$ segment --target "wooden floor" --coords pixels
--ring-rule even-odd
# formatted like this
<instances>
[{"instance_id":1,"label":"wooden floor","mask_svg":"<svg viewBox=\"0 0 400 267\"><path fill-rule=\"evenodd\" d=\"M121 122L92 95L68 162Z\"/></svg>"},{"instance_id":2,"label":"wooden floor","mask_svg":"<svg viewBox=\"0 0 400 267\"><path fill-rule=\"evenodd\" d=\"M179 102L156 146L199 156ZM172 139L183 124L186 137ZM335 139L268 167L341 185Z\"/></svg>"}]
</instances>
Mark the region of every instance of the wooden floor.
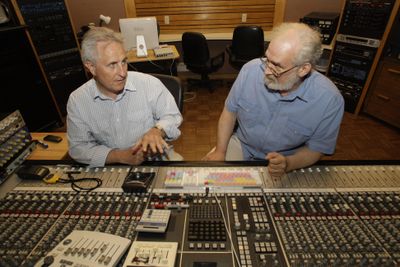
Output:
<instances>
[{"instance_id":1,"label":"wooden floor","mask_svg":"<svg viewBox=\"0 0 400 267\"><path fill-rule=\"evenodd\" d=\"M217 125L218 119L223 107L224 101L229 91L229 82L226 82L224 86L216 89L212 93L203 88L196 88L185 94L185 98L183 115L184 119L183 123L180 128L182 132L181 137L173 143L175 150L181 154L186 161L196 161L201 159L216 143ZM343 119L337 144L336 153L331 156L326 156L322 159L339 160L400 160L400 130L390 126L365 114L357 116L346 112Z\"/></svg>"}]
</instances>

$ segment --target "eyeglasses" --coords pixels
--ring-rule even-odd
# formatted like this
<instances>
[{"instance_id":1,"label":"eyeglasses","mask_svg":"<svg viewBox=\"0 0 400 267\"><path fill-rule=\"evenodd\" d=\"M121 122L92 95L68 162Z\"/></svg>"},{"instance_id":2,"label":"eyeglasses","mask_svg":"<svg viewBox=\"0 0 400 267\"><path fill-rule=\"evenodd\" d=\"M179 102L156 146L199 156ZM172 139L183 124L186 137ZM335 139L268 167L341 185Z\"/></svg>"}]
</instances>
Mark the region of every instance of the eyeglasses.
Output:
<instances>
[{"instance_id":1,"label":"eyeglasses","mask_svg":"<svg viewBox=\"0 0 400 267\"><path fill-rule=\"evenodd\" d=\"M276 70L277 66L268 60L269 59L265 57L261 57L260 59L262 63L262 66L264 70L268 67L272 74L277 78L281 77L283 75L288 72L297 67L299 67L298 65L294 65L294 66L286 70L281 71L279 72Z\"/></svg>"}]
</instances>

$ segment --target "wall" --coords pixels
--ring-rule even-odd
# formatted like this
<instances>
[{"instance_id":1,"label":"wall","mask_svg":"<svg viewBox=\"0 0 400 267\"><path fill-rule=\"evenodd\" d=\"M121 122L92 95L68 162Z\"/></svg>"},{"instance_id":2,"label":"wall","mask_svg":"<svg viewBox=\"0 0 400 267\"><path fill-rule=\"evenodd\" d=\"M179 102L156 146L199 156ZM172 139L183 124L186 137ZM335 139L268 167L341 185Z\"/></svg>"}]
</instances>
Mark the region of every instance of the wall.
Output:
<instances>
[{"instance_id":1,"label":"wall","mask_svg":"<svg viewBox=\"0 0 400 267\"><path fill-rule=\"evenodd\" d=\"M119 25L118 20L125 17L124 0L66 0L70 13L74 28L77 34L80 30L80 26L87 25L91 22L94 22L98 27L99 21L99 15L102 14L106 16L111 16L111 23L107 26L115 30L119 31Z\"/></svg>"},{"instance_id":2,"label":"wall","mask_svg":"<svg viewBox=\"0 0 400 267\"><path fill-rule=\"evenodd\" d=\"M233 0L225 1L203 0L176 0L172 1L158 0L126 0L126 12L128 17L140 17L155 16L160 26L161 32L165 34L181 34L186 31L197 31L205 33L220 32L232 32L237 25L259 25L266 31L271 29L274 24L282 22L286 0ZM131 6L134 2L134 7Z\"/></svg>"},{"instance_id":3,"label":"wall","mask_svg":"<svg viewBox=\"0 0 400 267\"><path fill-rule=\"evenodd\" d=\"M98 18L100 14L110 16L112 19L109 27L115 30L119 30L118 19L126 17L125 12L124 0L66 0L69 7L70 13L76 33L80 31L80 27L94 21L98 26L99 20ZM284 21L299 21L300 18L313 11L326 12L340 12L343 4L342 3L346 0L286 0L286 9L284 17Z\"/></svg>"}]
</instances>

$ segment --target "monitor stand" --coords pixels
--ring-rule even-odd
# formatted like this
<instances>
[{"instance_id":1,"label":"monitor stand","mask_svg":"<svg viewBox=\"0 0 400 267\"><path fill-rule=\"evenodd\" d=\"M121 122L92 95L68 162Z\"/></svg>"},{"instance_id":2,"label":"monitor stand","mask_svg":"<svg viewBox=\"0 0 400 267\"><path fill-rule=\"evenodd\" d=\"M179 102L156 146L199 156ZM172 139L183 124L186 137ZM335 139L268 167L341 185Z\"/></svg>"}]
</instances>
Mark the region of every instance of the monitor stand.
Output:
<instances>
[{"instance_id":1,"label":"monitor stand","mask_svg":"<svg viewBox=\"0 0 400 267\"><path fill-rule=\"evenodd\" d=\"M148 56L147 49L144 37L143 35L137 35L136 38L136 45L137 57L146 57Z\"/></svg>"}]
</instances>

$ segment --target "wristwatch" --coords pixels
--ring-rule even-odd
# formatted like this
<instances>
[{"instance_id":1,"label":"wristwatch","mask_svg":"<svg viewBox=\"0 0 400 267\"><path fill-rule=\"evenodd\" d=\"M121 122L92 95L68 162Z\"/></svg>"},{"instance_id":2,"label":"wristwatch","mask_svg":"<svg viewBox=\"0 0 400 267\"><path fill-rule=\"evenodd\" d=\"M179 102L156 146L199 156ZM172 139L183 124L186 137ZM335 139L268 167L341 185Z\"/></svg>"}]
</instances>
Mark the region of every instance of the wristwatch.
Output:
<instances>
[{"instance_id":1,"label":"wristwatch","mask_svg":"<svg viewBox=\"0 0 400 267\"><path fill-rule=\"evenodd\" d=\"M163 126L157 125L156 125L152 128L155 128L161 131L161 134L162 138L168 137L167 136L163 128L161 127Z\"/></svg>"}]
</instances>

